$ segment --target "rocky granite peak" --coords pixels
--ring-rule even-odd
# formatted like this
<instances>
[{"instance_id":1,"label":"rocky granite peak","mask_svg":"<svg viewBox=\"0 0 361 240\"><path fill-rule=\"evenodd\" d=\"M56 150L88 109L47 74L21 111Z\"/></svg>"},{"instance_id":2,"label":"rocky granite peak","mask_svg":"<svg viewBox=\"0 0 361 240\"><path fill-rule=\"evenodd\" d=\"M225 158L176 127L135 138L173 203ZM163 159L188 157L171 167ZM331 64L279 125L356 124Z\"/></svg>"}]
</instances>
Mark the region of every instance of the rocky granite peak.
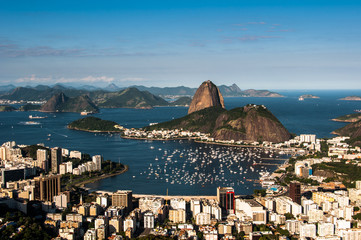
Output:
<instances>
[{"instance_id":1,"label":"rocky granite peak","mask_svg":"<svg viewBox=\"0 0 361 240\"><path fill-rule=\"evenodd\" d=\"M188 114L207 108L212 107L218 107L225 108L224 103L224 99L217 86L209 80L203 82L197 90L193 98L188 111Z\"/></svg>"},{"instance_id":2,"label":"rocky granite peak","mask_svg":"<svg viewBox=\"0 0 361 240\"><path fill-rule=\"evenodd\" d=\"M84 111L91 112L98 112L99 110L98 108L87 95L77 96L79 97L71 98L67 97L64 93L60 92L62 93L57 94L52 97L41 107L40 111L47 112L80 112Z\"/></svg>"},{"instance_id":3,"label":"rocky granite peak","mask_svg":"<svg viewBox=\"0 0 361 240\"><path fill-rule=\"evenodd\" d=\"M62 92L58 94L57 94L52 97L41 107L41 111L48 112L56 112L56 111L58 107L59 106L65 103L68 99L68 97Z\"/></svg>"}]
</instances>

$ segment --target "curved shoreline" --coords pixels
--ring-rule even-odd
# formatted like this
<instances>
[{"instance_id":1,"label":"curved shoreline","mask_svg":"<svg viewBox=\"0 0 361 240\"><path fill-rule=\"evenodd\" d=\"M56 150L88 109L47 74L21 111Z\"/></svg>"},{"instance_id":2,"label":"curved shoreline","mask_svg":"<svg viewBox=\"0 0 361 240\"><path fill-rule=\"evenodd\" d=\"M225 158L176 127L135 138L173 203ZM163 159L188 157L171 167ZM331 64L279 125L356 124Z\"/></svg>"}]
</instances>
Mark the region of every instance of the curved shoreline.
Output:
<instances>
[{"instance_id":1,"label":"curved shoreline","mask_svg":"<svg viewBox=\"0 0 361 240\"><path fill-rule=\"evenodd\" d=\"M330 119L333 121L337 122L352 123L356 122L360 120L361 120L361 118L352 118L344 120L339 119L335 118L336 119Z\"/></svg>"},{"instance_id":2,"label":"curved shoreline","mask_svg":"<svg viewBox=\"0 0 361 240\"><path fill-rule=\"evenodd\" d=\"M121 133L121 131L109 131L93 130L81 129L67 126L68 129L73 130L86 132L97 133Z\"/></svg>"},{"instance_id":3,"label":"curved shoreline","mask_svg":"<svg viewBox=\"0 0 361 240\"><path fill-rule=\"evenodd\" d=\"M111 177L119 175L124 173L128 171L129 169L128 165L124 165L125 167L125 168L117 172L109 174L104 174L97 177L85 180L75 184L73 185L79 187L84 187L86 184L93 183L100 180Z\"/></svg>"},{"instance_id":4,"label":"curved shoreline","mask_svg":"<svg viewBox=\"0 0 361 240\"><path fill-rule=\"evenodd\" d=\"M186 138L188 137L180 138L165 139L161 138L140 138L132 137L124 136L120 136L120 137L125 139L140 140L144 140L165 141L180 140L195 140L192 138Z\"/></svg>"}]
</instances>

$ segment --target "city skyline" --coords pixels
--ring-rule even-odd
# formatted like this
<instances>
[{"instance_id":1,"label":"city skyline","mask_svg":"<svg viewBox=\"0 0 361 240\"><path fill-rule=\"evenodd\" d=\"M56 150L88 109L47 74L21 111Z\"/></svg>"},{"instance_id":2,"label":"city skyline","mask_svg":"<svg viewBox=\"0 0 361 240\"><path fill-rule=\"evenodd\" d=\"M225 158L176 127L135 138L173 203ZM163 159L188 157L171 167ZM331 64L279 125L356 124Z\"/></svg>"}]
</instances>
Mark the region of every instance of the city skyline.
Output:
<instances>
[{"instance_id":1,"label":"city skyline","mask_svg":"<svg viewBox=\"0 0 361 240\"><path fill-rule=\"evenodd\" d=\"M194 3L190 1L172 2L161 1L149 2L144 1L130 2L109 1L105 3L98 1L78 1L74 3L67 1L59 1L51 3L44 1L17 1L0 3L0 55L0 84L31 85L41 84L52 85L56 83L103 86L113 83L121 87L135 85L166 87L181 86L198 87L201 82L209 79L220 85L230 85L235 83L242 89L252 88L259 89L358 89L358 83L361 72L361 48L358 43L360 36L360 3L356 1L228 1L224 2L212 1Z\"/></svg>"}]
</instances>

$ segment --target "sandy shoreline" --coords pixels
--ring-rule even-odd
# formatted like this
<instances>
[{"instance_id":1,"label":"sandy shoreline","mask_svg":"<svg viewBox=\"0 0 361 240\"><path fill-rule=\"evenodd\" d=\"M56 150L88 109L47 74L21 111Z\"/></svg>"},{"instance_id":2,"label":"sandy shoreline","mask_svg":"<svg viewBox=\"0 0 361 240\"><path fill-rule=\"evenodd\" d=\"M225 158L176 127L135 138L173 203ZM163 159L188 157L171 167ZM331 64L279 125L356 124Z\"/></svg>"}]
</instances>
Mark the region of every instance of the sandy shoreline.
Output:
<instances>
[{"instance_id":1,"label":"sandy shoreline","mask_svg":"<svg viewBox=\"0 0 361 240\"><path fill-rule=\"evenodd\" d=\"M126 167L122 170L114 173L108 174L104 174L100 176L93 178L85 180L75 184L75 186L80 187L84 187L85 185L86 184L93 183L100 180L111 177L122 174L128 171L129 169L128 165L123 165Z\"/></svg>"}]
</instances>

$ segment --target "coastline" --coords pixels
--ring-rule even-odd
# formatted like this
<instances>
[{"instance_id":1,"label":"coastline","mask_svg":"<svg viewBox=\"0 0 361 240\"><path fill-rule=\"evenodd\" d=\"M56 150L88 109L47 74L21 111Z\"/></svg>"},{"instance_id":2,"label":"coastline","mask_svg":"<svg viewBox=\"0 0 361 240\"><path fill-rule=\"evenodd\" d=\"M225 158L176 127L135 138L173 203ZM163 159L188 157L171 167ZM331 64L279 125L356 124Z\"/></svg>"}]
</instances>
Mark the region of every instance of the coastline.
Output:
<instances>
[{"instance_id":1,"label":"coastline","mask_svg":"<svg viewBox=\"0 0 361 240\"><path fill-rule=\"evenodd\" d=\"M124 136L120 136L120 137L125 139L140 140L145 140L164 141L179 140L193 140L195 139L185 137L183 138L177 138L169 139L163 138L165 139L161 138L139 138Z\"/></svg>"},{"instance_id":2,"label":"coastline","mask_svg":"<svg viewBox=\"0 0 361 240\"><path fill-rule=\"evenodd\" d=\"M361 120L361 118L355 119L356 118L345 120L341 120L336 118L334 119L330 119L333 121L337 122L352 123L356 122L360 120Z\"/></svg>"},{"instance_id":3,"label":"coastline","mask_svg":"<svg viewBox=\"0 0 361 240\"><path fill-rule=\"evenodd\" d=\"M124 173L128 171L129 169L128 165L123 165L126 167L120 171L113 173L109 174L105 174L89 179L81 181L73 185L75 186L84 188L85 185L91 183L93 183L100 180L111 177L119 175ZM91 189L90 187L89 189Z\"/></svg>"},{"instance_id":4,"label":"coastline","mask_svg":"<svg viewBox=\"0 0 361 240\"><path fill-rule=\"evenodd\" d=\"M121 133L121 131L107 131L95 130L91 130L83 129L75 128L67 126L68 129L73 130L86 132L97 133Z\"/></svg>"}]
</instances>

